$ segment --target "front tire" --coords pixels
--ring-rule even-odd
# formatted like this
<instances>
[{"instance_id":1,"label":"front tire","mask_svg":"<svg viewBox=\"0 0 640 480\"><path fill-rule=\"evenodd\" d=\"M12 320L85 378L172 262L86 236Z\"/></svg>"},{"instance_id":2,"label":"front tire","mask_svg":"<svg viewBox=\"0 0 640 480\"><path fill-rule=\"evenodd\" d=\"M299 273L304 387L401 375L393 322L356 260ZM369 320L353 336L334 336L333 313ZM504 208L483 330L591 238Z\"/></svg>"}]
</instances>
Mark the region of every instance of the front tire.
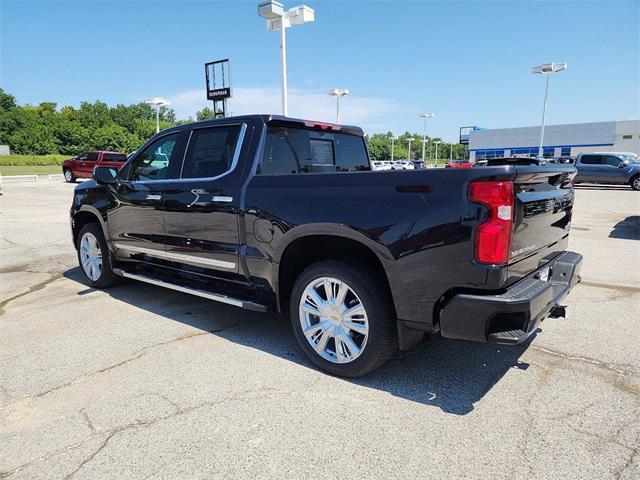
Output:
<instances>
[{"instance_id":1,"label":"front tire","mask_svg":"<svg viewBox=\"0 0 640 480\"><path fill-rule=\"evenodd\" d=\"M300 346L309 359L321 369L338 376L355 377L365 375L385 363L397 348L395 318L391 297L385 284L371 268L347 261L328 260L315 263L306 269L297 279L293 289L291 301L291 321L294 333Z\"/></svg>"},{"instance_id":2,"label":"front tire","mask_svg":"<svg viewBox=\"0 0 640 480\"><path fill-rule=\"evenodd\" d=\"M636 175L631 179L629 183L633 190L640 191L640 175Z\"/></svg>"},{"instance_id":3,"label":"front tire","mask_svg":"<svg viewBox=\"0 0 640 480\"><path fill-rule=\"evenodd\" d=\"M120 282L120 277L115 274L112 269L109 254L109 250L100 225L93 223L88 223L81 229L77 239L77 249L80 268L83 273L85 278L91 287L100 289L109 287Z\"/></svg>"},{"instance_id":4,"label":"front tire","mask_svg":"<svg viewBox=\"0 0 640 480\"><path fill-rule=\"evenodd\" d=\"M64 169L63 173L65 181L68 183L74 183L76 182L76 178L75 178L71 169Z\"/></svg>"}]
</instances>

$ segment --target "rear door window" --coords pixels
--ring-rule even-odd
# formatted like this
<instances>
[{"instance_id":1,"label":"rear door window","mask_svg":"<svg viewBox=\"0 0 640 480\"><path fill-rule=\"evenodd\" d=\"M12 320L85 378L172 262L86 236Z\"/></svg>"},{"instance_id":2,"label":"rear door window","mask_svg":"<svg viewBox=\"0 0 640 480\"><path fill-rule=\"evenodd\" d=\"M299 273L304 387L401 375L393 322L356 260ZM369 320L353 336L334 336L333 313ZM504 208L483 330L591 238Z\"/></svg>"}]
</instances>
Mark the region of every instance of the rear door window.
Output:
<instances>
[{"instance_id":1,"label":"rear door window","mask_svg":"<svg viewBox=\"0 0 640 480\"><path fill-rule=\"evenodd\" d=\"M361 136L299 128L277 126L269 126L268 130L263 158L259 173L264 174L287 174L362 171L370 170L369 160L364 140Z\"/></svg>"},{"instance_id":2,"label":"rear door window","mask_svg":"<svg viewBox=\"0 0 640 480\"><path fill-rule=\"evenodd\" d=\"M591 165L598 165L602 164L602 155L593 155L589 154L591 155L584 155L582 156L580 161L582 164Z\"/></svg>"},{"instance_id":3,"label":"rear door window","mask_svg":"<svg viewBox=\"0 0 640 480\"><path fill-rule=\"evenodd\" d=\"M233 160L240 128L239 126L219 126L208 128L196 129L192 132L182 172L181 178L209 178L219 176L231 170L233 166Z\"/></svg>"}]
</instances>

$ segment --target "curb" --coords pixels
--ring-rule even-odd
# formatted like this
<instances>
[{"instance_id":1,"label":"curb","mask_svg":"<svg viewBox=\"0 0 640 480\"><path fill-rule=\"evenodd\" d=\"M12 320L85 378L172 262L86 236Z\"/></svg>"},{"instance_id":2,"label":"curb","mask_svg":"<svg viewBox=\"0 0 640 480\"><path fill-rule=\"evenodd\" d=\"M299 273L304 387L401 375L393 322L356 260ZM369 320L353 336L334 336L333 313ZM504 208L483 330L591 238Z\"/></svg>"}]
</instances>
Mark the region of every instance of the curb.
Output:
<instances>
[{"instance_id":1,"label":"curb","mask_svg":"<svg viewBox=\"0 0 640 480\"><path fill-rule=\"evenodd\" d=\"M64 174L57 174L39 175L35 174L33 175L12 175L8 176L0 175L0 183L4 182L8 183L29 182L36 182L40 180L40 177L46 178L46 180L51 181L55 181L64 180Z\"/></svg>"},{"instance_id":2,"label":"curb","mask_svg":"<svg viewBox=\"0 0 640 480\"><path fill-rule=\"evenodd\" d=\"M0 177L2 182L6 182L11 183L11 182L32 181L38 181L38 175L13 175L9 176L2 176Z\"/></svg>"}]
</instances>

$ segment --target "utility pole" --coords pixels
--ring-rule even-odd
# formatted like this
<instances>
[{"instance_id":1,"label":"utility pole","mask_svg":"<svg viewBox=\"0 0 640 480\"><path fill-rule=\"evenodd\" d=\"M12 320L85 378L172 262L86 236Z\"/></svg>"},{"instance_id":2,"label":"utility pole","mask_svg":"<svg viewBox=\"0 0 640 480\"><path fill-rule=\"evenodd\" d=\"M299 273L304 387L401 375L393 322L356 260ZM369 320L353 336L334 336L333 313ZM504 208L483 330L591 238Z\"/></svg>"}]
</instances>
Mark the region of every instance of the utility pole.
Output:
<instances>
[{"instance_id":1,"label":"utility pole","mask_svg":"<svg viewBox=\"0 0 640 480\"><path fill-rule=\"evenodd\" d=\"M545 90L543 108L541 124L538 154L540 158L544 157L544 151L543 146L546 115L549 84L549 79L551 74L567 69L567 63L548 63L533 67L533 73L545 75Z\"/></svg>"},{"instance_id":2,"label":"utility pole","mask_svg":"<svg viewBox=\"0 0 640 480\"><path fill-rule=\"evenodd\" d=\"M433 118L435 114L433 113L429 113L425 112L418 115L424 119L423 139L422 154L422 159L423 163L426 163L425 153L426 147L426 139L427 121L429 118Z\"/></svg>"}]
</instances>

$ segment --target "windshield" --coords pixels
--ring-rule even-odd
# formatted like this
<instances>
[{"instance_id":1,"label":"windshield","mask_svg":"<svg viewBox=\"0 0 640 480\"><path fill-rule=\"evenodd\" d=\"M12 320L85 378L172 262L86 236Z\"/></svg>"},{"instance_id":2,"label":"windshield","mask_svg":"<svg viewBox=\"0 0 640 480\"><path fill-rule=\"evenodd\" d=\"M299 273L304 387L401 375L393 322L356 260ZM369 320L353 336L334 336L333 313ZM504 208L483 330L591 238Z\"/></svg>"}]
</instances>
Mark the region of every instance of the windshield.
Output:
<instances>
[{"instance_id":1,"label":"windshield","mask_svg":"<svg viewBox=\"0 0 640 480\"><path fill-rule=\"evenodd\" d=\"M639 156L632 153L627 153L619 155L625 162L632 163L640 164L640 158Z\"/></svg>"}]
</instances>

